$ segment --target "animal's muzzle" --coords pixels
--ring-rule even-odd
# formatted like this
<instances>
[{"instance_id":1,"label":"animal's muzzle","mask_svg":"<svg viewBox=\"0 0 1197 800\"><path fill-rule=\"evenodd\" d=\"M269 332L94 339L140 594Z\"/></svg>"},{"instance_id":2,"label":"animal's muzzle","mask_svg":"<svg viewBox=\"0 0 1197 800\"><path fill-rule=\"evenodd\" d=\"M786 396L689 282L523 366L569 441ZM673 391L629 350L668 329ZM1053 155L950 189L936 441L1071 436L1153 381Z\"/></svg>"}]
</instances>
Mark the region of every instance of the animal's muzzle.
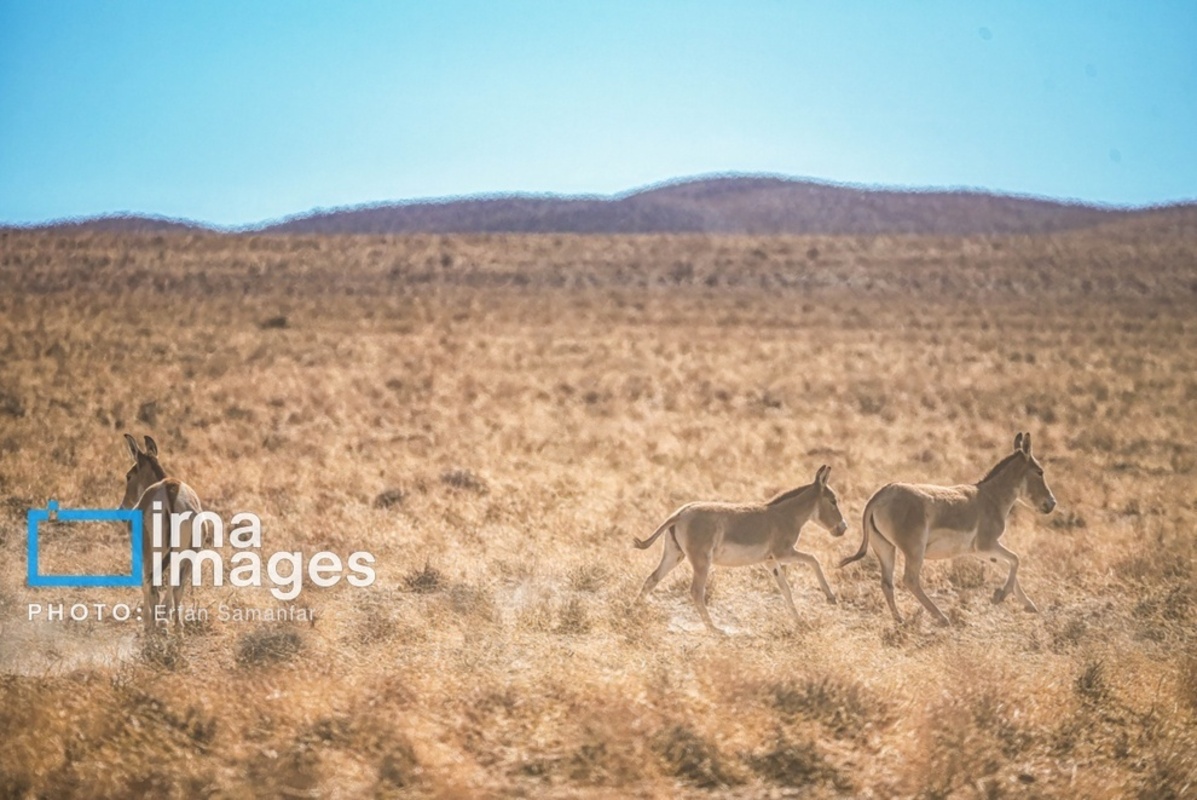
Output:
<instances>
[{"instance_id":1,"label":"animal's muzzle","mask_svg":"<svg viewBox=\"0 0 1197 800\"><path fill-rule=\"evenodd\" d=\"M1051 512L1055 508L1057 504L1055 498L1050 499L1045 501L1041 504L1041 509L1042 513L1047 514Z\"/></svg>"},{"instance_id":2,"label":"animal's muzzle","mask_svg":"<svg viewBox=\"0 0 1197 800\"><path fill-rule=\"evenodd\" d=\"M847 529L847 524L845 521L841 521L831 532L833 536L838 537L843 536Z\"/></svg>"}]
</instances>

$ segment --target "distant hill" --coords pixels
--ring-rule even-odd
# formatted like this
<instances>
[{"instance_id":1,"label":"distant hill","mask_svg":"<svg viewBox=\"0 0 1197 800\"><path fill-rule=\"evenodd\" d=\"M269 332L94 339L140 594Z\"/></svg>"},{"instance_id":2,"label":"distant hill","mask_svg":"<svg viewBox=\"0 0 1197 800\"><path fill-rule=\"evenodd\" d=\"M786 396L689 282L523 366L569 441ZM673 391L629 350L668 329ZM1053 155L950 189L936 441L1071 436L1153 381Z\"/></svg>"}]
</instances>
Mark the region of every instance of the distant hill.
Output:
<instances>
[{"instance_id":1,"label":"distant hill","mask_svg":"<svg viewBox=\"0 0 1197 800\"><path fill-rule=\"evenodd\" d=\"M848 186L771 176L722 176L677 181L614 196L504 195L396 202L316 211L226 232L322 234L508 233L643 234L654 233L686 233L775 235L843 234L848 235L907 234L948 235L1053 233L1164 212L1171 208L1193 208L1192 204L1149 209L1125 209L975 191L905 190ZM215 229L190 222L135 216L112 216L40 226L113 232L191 232Z\"/></svg>"},{"instance_id":2,"label":"distant hill","mask_svg":"<svg viewBox=\"0 0 1197 800\"><path fill-rule=\"evenodd\" d=\"M136 233L140 234L169 233L189 233L214 230L210 227L199 223L154 216L127 214L115 214L95 217L63 220L32 226L16 226L7 229L36 230L80 231L91 231L111 233ZM6 226L0 226L1 231Z\"/></svg>"},{"instance_id":3,"label":"distant hill","mask_svg":"<svg viewBox=\"0 0 1197 800\"><path fill-rule=\"evenodd\" d=\"M720 177L672 183L613 197L503 196L386 204L313 212L261 227L267 232L392 234L422 232L461 233L700 233L723 234L913 234L1042 233L1093 226L1129 212L1112 209L1029 198L961 191L906 191L860 188L773 177Z\"/></svg>"}]
</instances>

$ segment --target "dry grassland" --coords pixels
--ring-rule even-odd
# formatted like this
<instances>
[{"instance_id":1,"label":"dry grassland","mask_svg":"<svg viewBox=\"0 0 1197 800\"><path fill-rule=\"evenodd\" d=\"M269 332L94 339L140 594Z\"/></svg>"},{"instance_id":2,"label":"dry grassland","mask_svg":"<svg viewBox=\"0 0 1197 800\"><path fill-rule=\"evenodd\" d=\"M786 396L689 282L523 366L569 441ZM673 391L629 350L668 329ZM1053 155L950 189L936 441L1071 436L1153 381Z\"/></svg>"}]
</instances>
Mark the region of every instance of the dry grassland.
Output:
<instances>
[{"instance_id":1,"label":"dry grassland","mask_svg":"<svg viewBox=\"0 0 1197 800\"><path fill-rule=\"evenodd\" d=\"M1191 224L1165 218L1048 238L922 238L486 237L320 238L0 233L0 796L880 797L1183 797L1197 794L1197 240ZM221 514L250 509L263 518L264 549L375 553L379 580L369 588L307 586L295 603L316 613L315 624L219 622L220 603L277 608L267 590L202 587L191 598L214 617L190 625L185 640L142 638L135 623L26 621L28 603L136 603L137 591L30 589L25 584L25 509L55 497L64 507L114 507L124 489L124 430L156 437L166 465ZM929 563L923 583L954 624L936 629L902 588L897 601L913 619L896 627L885 610L874 556L840 571L833 564L856 549L864 500L886 481L973 482L1008 451L1016 431L1030 430L1060 507L1049 517L1017 508L1003 542L1024 557L1020 579L1041 613L989 601L1005 573L982 562ZM770 576L759 568L715 571L710 612L730 637L708 636L688 598L689 567L679 567L644 605L631 602L661 553L630 548L682 502L698 499L754 500L809 481L826 462L851 528L837 541L811 523L800 545L818 555L841 602L828 606L808 569L789 570L803 622L795 626ZM86 536L64 529L43 542L55 571L82 570L121 551L118 531Z\"/></svg>"}]
</instances>

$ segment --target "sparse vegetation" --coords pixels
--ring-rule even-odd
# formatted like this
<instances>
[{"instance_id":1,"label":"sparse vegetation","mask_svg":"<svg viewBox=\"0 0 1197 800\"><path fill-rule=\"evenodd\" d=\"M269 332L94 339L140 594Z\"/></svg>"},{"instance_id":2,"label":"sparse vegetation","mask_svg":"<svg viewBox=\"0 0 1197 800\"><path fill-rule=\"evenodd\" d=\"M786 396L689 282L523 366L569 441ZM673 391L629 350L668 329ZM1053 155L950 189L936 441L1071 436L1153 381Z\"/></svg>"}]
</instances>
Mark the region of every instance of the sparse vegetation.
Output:
<instances>
[{"instance_id":1,"label":"sparse vegetation","mask_svg":"<svg viewBox=\"0 0 1197 800\"><path fill-rule=\"evenodd\" d=\"M1187 797L1197 791L1197 505L1192 485L1197 443L1197 228L1175 213L1043 237L219 236L200 233L0 232L0 795L7 796L603 796L896 796ZM810 524L801 543L827 566L855 549L864 499L889 480L949 483L979 479L1020 430L1030 430L1060 506L1051 517L1016 510L1004 542L1021 555L1020 579L1041 613L989 601L1005 573L986 562L925 565L924 588L954 615L947 630L919 615L896 627L885 610L874 557L827 575L841 602L829 607L808 569L788 570L803 623L796 627L764 570L717 570L709 609L730 637L707 636L688 596L689 568L678 568L644 605L630 602L659 557L628 546L685 500L767 498L829 463L851 534L835 540ZM167 468L196 488L207 509L258 512L267 550L373 552L379 580L370 588L308 586L296 602L317 612L314 623L189 623L186 638L140 638L138 624L28 622L28 602L70 602L81 593L24 586L25 510L55 497L63 507L114 507L123 489L124 431L155 436ZM187 599L214 613L222 602L278 608L266 590L202 587ZM82 568L121 544L115 533L73 553L66 538L48 543L56 569ZM137 602L135 590L86 590L86 603Z\"/></svg>"},{"instance_id":2,"label":"sparse vegetation","mask_svg":"<svg viewBox=\"0 0 1197 800\"><path fill-rule=\"evenodd\" d=\"M255 666L289 661L302 650L302 639L295 630L264 628L243 633L238 639L236 647L236 662L242 666Z\"/></svg>"}]
</instances>

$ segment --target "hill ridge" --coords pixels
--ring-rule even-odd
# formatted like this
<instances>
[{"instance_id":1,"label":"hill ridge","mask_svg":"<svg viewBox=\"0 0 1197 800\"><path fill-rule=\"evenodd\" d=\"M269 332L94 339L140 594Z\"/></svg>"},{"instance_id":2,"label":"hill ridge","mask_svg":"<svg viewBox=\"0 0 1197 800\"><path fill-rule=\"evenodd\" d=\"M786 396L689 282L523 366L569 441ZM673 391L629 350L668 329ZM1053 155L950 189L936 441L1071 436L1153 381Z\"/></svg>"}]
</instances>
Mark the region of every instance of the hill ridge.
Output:
<instances>
[{"instance_id":1,"label":"hill ridge","mask_svg":"<svg viewBox=\"0 0 1197 800\"><path fill-rule=\"evenodd\" d=\"M724 173L666 180L611 195L510 192L384 201L316 209L250 225L226 227L164 216L121 213L28 225L0 227L4 230L89 230L129 233L179 232L336 234L485 233L611 234L684 233L769 235L864 235L897 234L952 235L1049 233L1091 227L1105 222L1196 205L1188 203L1132 207L991 191L968 187L894 187L841 183L771 174Z\"/></svg>"}]
</instances>

